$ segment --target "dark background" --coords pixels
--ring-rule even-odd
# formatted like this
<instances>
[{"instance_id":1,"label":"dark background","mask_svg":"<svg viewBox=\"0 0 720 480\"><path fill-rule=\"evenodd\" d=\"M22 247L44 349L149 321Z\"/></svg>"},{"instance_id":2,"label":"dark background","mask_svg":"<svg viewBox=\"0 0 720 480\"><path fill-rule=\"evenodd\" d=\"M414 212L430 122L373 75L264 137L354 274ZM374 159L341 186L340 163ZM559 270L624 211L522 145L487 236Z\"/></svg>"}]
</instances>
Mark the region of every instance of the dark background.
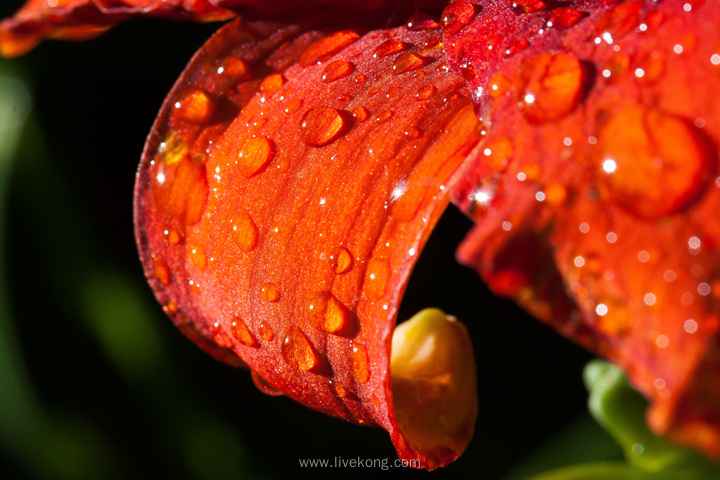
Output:
<instances>
[{"instance_id":1,"label":"dark background","mask_svg":"<svg viewBox=\"0 0 720 480\"><path fill-rule=\"evenodd\" d=\"M318 414L285 398L266 397L253 386L248 373L217 363L177 332L152 296L137 259L132 226L132 194L135 170L145 138L164 97L194 52L218 26L149 21L126 24L95 40L83 43L46 42L25 57L0 63L0 77L11 75L24 81L34 103L18 149L0 164L0 417L1 466L12 474L3 478L281 478L294 474L352 479L382 472L376 469L300 470L298 458L397 458L388 436L384 430L360 427ZM399 317L405 319L424 307L437 306L457 316L471 331L477 362L480 411L475 437L464 455L451 466L432 474L434 478L498 478L603 455L608 442L587 417L580 371L591 356L526 315L512 303L492 296L475 273L456 264L453 251L472 224L452 206L436 229L413 274ZM389 470L396 477L429 477L427 471ZM1 16L7 16L19 2L0 5Z\"/></svg>"}]
</instances>

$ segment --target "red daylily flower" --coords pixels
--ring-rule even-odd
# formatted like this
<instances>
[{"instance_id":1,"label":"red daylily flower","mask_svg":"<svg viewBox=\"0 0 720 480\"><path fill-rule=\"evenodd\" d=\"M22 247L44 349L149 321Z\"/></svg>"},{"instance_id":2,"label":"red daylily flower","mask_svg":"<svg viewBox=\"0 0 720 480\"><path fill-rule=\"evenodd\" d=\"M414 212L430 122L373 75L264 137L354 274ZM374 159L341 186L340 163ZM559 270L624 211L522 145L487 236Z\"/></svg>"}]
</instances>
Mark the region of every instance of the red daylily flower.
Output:
<instances>
[{"instance_id":1,"label":"red daylily flower","mask_svg":"<svg viewBox=\"0 0 720 480\"><path fill-rule=\"evenodd\" d=\"M711 1L645 0L422 2L428 13L409 13L380 1L322 2L311 11L295 2L155 0L37 0L0 26L0 50L7 55L21 54L46 37L84 38L136 14L206 21L241 16L222 28L195 56L166 99L146 145L136 187L136 234L146 275L160 302L179 328L210 354L233 365L250 367L258 383L331 415L388 429L401 458L419 459L427 469L445 465L461 454L472 433L475 413L474 386L467 387L469 350L461 326L435 321L433 360L413 369L411 326L393 338L395 316L409 274L435 222L451 200L477 222L458 252L460 260L476 269L496 293L510 297L572 339L623 367L636 387L652 402L648 420L654 430L720 459L720 360L718 356L718 223L713 216L720 202L718 162L720 67L720 5Z\"/></svg>"}]
</instances>

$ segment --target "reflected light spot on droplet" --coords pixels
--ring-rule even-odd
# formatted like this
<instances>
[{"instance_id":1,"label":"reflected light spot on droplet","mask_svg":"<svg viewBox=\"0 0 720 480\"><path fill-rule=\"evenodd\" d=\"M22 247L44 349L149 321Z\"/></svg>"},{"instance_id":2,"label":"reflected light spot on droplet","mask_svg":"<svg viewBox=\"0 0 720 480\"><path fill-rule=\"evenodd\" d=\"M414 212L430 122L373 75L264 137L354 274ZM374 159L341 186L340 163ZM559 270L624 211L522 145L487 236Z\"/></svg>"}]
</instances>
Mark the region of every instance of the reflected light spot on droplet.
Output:
<instances>
[{"instance_id":1,"label":"reflected light spot on droplet","mask_svg":"<svg viewBox=\"0 0 720 480\"><path fill-rule=\"evenodd\" d=\"M698 285L697 289L698 293L702 296L706 296L710 293L711 289L710 285L708 283L704 282Z\"/></svg>"},{"instance_id":2,"label":"reflected light spot on droplet","mask_svg":"<svg viewBox=\"0 0 720 480\"><path fill-rule=\"evenodd\" d=\"M616 161L613 159L606 159L605 161L604 159L602 166L603 170L607 173L613 173L616 171L617 165Z\"/></svg>"},{"instance_id":3,"label":"reflected light spot on droplet","mask_svg":"<svg viewBox=\"0 0 720 480\"><path fill-rule=\"evenodd\" d=\"M637 256L638 260L642 263L644 263L648 262L650 257L648 252L643 250L639 252Z\"/></svg>"},{"instance_id":4,"label":"reflected light spot on droplet","mask_svg":"<svg viewBox=\"0 0 720 480\"><path fill-rule=\"evenodd\" d=\"M577 256L574 260L574 265L579 268L584 266L585 265L585 261L583 257L581 256Z\"/></svg>"},{"instance_id":5,"label":"reflected light spot on droplet","mask_svg":"<svg viewBox=\"0 0 720 480\"><path fill-rule=\"evenodd\" d=\"M693 319L687 319L684 324L684 328L686 332L691 334L696 332L698 327L698 326L697 322Z\"/></svg>"},{"instance_id":6,"label":"reflected light spot on droplet","mask_svg":"<svg viewBox=\"0 0 720 480\"><path fill-rule=\"evenodd\" d=\"M590 225L584 222L579 225L579 231L584 234L588 233L590 229Z\"/></svg>"},{"instance_id":7,"label":"reflected light spot on droplet","mask_svg":"<svg viewBox=\"0 0 720 480\"><path fill-rule=\"evenodd\" d=\"M668 346L669 342L669 338L665 335L658 335L656 339L656 344L661 348L665 348Z\"/></svg>"},{"instance_id":8,"label":"reflected light spot on droplet","mask_svg":"<svg viewBox=\"0 0 720 480\"><path fill-rule=\"evenodd\" d=\"M534 103L535 99L534 95L530 94L526 94L524 98L525 103L530 104Z\"/></svg>"},{"instance_id":9,"label":"reflected light spot on droplet","mask_svg":"<svg viewBox=\"0 0 720 480\"><path fill-rule=\"evenodd\" d=\"M616 242L617 240L617 234L616 234L613 232L608 232L606 236L606 238L607 242L612 244Z\"/></svg>"},{"instance_id":10,"label":"reflected light spot on droplet","mask_svg":"<svg viewBox=\"0 0 720 480\"><path fill-rule=\"evenodd\" d=\"M672 270L669 269L664 272L663 277L666 281L670 283L676 280L676 273Z\"/></svg>"},{"instance_id":11,"label":"reflected light spot on droplet","mask_svg":"<svg viewBox=\"0 0 720 480\"><path fill-rule=\"evenodd\" d=\"M601 303L597 305L595 310L597 315L600 316L605 316L608 312L608 308L605 304Z\"/></svg>"}]
</instances>

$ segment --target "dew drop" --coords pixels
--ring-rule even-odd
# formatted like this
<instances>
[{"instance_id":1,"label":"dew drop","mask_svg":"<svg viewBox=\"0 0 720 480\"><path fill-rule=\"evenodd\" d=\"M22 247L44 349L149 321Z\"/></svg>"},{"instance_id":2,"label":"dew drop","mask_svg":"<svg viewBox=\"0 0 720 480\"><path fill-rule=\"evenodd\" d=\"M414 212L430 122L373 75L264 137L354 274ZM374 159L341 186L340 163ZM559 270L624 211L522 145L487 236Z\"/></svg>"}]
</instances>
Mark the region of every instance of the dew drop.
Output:
<instances>
[{"instance_id":1,"label":"dew drop","mask_svg":"<svg viewBox=\"0 0 720 480\"><path fill-rule=\"evenodd\" d=\"M228 57L223 60L221 67L222 67L222 74L228 76L232 78L236 81L244 80L248 72L248 68L246 63L241 59L234 57Z\"/></svg>"},{"instance_id":2,"label":"dew drop","mask_svg":"<svg viewBox=\"0 0 720 480\"><path fill-rule=\"evenodd\" d=\"M404 132L406 136L410 139L415 139L419 138L423 135L423 131L420 129L416 127L411 127L406 131Z\"/></svg>"},{"instance_id":3,"label":"dew drop","mask_svg":"<svg viewBox=\"0 0 720 480\"><path fill-rule=\"evenodd\" d=\"M346 389L336 381L331 381L329 382L331 387L335 393L339 398L343 398L347 396L348 393Z\"/></svg>"},{"instance_id":4,"label":"dew drop","mask_svg":"<svg viewBox=\"0 0 720 480\"><path fill-rule=\"evenodd\" d=\"M575 109L584 96L583 88L587 81L588 74L586 69L577 58L563 53L552 54L545 52L528 59L522 65L519 78L520 84L518 90L523 111L528 119L534 123L540 123L560 119Z\"/></svg>"},{"instance_id":5,"label":"dew drop","mask_svg":"<svg viewBox=\"0 0 720 480\"><path fill-rule=\"evenodd\" d=\"M273 141L266 137L254 137L247 139L236 155L238 161L237 165L240 172L244 177L249 178L263 171L272 159L275 153L275 145Z\"/></svg>"},{"instance_id":6,"label":"dew drop","mask_svg":"<svg viewBox=\"0 0 720 480\"><path fill-rule=\"evenodd\" d=\"M181 236L176 230L172 229L168 231L166 231L166 234L168 243L172 245L177 245L181 240Z\"/></svg>"},{"instance_id":7,"label":"dew drop","mask_svg":"<svg viewBox=\"0 0 720 480\"><path fill-rule=\"evenodd\" d=\"M513 8L517 11L524 13L530 13L542 10L546 8L546 4L541 0L513 0L511 3Z\"/></svg>"},{"instance_id":8,"label":"dew drop","mask_svg":"<svg viewBox=\"0 0 720 480\"><path fill-rule=\"evenodd\" d=\"M549 17L548 21L551 22L553 27L561 29L572 28L583 16L583 14L574 8L570 7L559 7L551 11Z\"/></svg>"},{"instance_id":9,"label":"dew drop","mask_svg":"<svg viewBox=\"0 0 720 480\"><path fill-rule=\"evenodd\" d=\"M355 379L360 385L368 381L370 374L370 370L367 351L366 347L362 344L358 343L353 343L351 353L353 365L353 371Z\"/></svg>"},{"instance_id":10,"label":"dew drop","mask_svg":"<svg viewBox=\"0 0 720 480\"><path fill-rule=\"evenodd\" d=\"M354 65L344 60L337 60L330 63L324 68L321 79L325 83L330 83L346 77L351 74L354 69Z\"/></svg>"},{"instance_id":11,"label":"dew drop","mask_svg":"<svg viewBox=\"0 0 720 480\"><path fill-rule=\"evenodd\" d=\"M604 124L598 136L599 163L604 166L611 159L615 168L601 175L606 193L628 211L645 218L658 218L682 211L702 195L712 179L711 171L715 154L704 134L688 121L680 117L668 114L654 108L633 106L614 115Z\"/></svg>"},{"instance_id":12,"label":"dew drop","mask_svg":"<svg viewBox=\"0 0 720 480\"><path fill-rule=\"evenodd\" d=\"M205 253L203 249L200 245L191 245L190 248L190 258L192 262L198 269L203 270L205 269L207 264L206 257Z\"/></svg>"},{"instance_id":13,"label":"dew drop","mask_svg":"<svg viewBox=\"0 0 720 480\"><path fill-rule=\"evenodd\" d=\"M332 260L333 267L336 273L341 274L347 273L352 267L353 263L353 259L351 254L348 249L344 247L340 247L336 255L333 256Z\"/></svg>"},{"instance_id":14,"label":"dew drop","mask_svg":"<svg viewBox=\"0 0 720 480\"><path fill-rule=\"evenodd\" d=\"M286 336L283 342L281 349L283 358L288 364L292 368L299 371L309 371L319 365L318 357L309 341L303 332L298 327L293 327Z\"/></svg>"},{"instance_id":15,"label":"dew drop","mask_svg":"<svg viewBox=\"0 0 720 480\"><path fill-rule=\"evenodd\" d=\"M373 57L378 58L383 57L406 50L409 46L407 44L397 39L389 39L376 48L374 52Z\"/></svg>"},{"instance_id":16,"label":"dew drop","mask_svg":"<svg viewBox=\"0 0 720 480\"><path fill-rule=\"evenodd\" d=\"M385 110L380 113L376 119L377 122L380 123L384 122L391 118L393 115L393 111L391 110Z\"/></svg>"},{"instance_id":17,"label":"dew drop","mask_svg":"<svg viewBox=\"0 0 720 480\"><path fill-rule=\"evenodd\" d=\"M285 81L284 77L281 73L277 73L265 77L258 88L261 93L266 96L269 97L273 95L284 85Z\"/></svg>"},{"instance_id":18,"label":"dew drop","mask_svg":"<svg viewBox=\"0 0 720 480\"><path fill-rule=\"evenodd\" d=\"M254 222L248 213L242 212L233 220L232 237L234 241L243 251L248 252L252 251L256 246L258 239L258 229Z\"/></svg>"},{"instance_id":19,"label":"dew drop","mask_svg":"<svg viewBox=\"0 0 720 480\"><path fill-rule=\"evenodd\" d=\"M214 112L215 107L214 102L207 93L199 89L195 89L185 94L181 100L175 103L176 114L181 119L192 123L199 124L207 122Z\"/></svg>"},{"instance_id":20,"label":"dew drop","mask_svg":"<svg viewBox=\"0 0 720 480\"><path fill-rule=\"evenodd\" d=\"M302 100L295 98L291 98L293 99L288 100L286 104L285 105L284 112L289 115L295 112L299 109L302 104Z\"/></svg>"},{"instance_id":21,"label":"dew drop","mask_svg":"<svg viewBox=\"0 0 720 480\"><path fill-rule=\"evenodd\" d=\"M345 125L345 121L339 111L330 107L315 107L306 112L301 121L301 131L303 142L309 146L320 147L329 144L340 136Z\"/></svg>"},{"instance_id":22,"label":"dew drop","mask_svg":"<svg viewBox=\"0 0 720 480\"><path fill-rule=\"evenodd\" d=\"M267 323L263 322L261 322L258 327L258 331L259 333L261 338L266 341L271 341L274 337L274 332L272 328Z\"/></svg>"},{"instance_id":23,"label":"dew drop","mask_svg":"<svg viewBox=\"0 0 720 480\"><path fill-rule=\"evenodd\" d=\"M253 348L258 348L259 346L257 341L250 331L247 326L241 318L236 317L231 324L231 333L234 338L243 345Z\"/></svg>"},{"instance_id":24,"label":"dew drop","mask_svg":"<svg viewBox=\"0 0 720 480\"><path fill-rule=\"evenodd\" d=\"M418 31L433 30L439 28L440 26L433 18L432 16L424 12L417 12L411 16L406 25L407 28L412 31Z\"/></svg>"},{"instance_id":25,"label":"dew drop","mask_svg":"<svg viewBox=\"0 0 720 480\"><path fill-rule=\"evenodd\" d=\"M353 116L357 121L361 122L365 121L368 117L369 115L369 111L365 108L360 106L356 106L358 107L353 108L352 112Z\"/></svg>"},{"instance_id":26,"label":"dew drop","mask_svg":"<svg viewBox=\"0 0 720 480\"><path fill-rule=\"evenodd\" d=\"M355 82L360 84L365 82L367 79L367 77L363 74L359 74L355 76L354 79Z\"/></svg>"},{"instance_id":27,"label":"dew drop","mask_svg":"<svg viewBox=\"0 0 720 480\"><path fill-rule=\"evenodd\" d=\"M444 10L441 17L441 24L446 35L453 35L456 33L470 22L476 13L474 5L469 2L462 0L450 3Z\"/></svg>"},{"instance_id":28,"label":"dew drop","mask_svg":"<svg viewBox=\"0 0 720 480\"><path fill-rule=\"evenodd\" d=\"M321 292L311 297L307 306L307 311L310 321L318 328L328 333L345 336L351 336L355 331L351 315L348 309L330 292Z\"/></svg>"},{"instance_id":29,"label":"dew drop","mask_svg":"<svg viewBox=\"0 0 720 480\"><path fill-rule=\"evenodd\" d=\"M222 327L219 322L215 322L212 326L211 331L214 340L217 345L224 348L232 348L232 343L230 339L227 335Z\"/></svg>"},{"instance_id":30,"label":"dew drop","mask_svg":"<svg viewBox=\"0 0 720 480\"><path fill-rule=\"evenodd\" d=\"M359 39L359 35L352 31L346 30L337 32L322 39L310 46L302 55L299 62L302 67L307 67L313 64L322 62L330 58Z\"/></svg>"},{"instance_id":31,"label":"dew drop","mask_svg":"<svg viewBox=\"0 0 720 480\"><path fill-rule=\"evenodd\" d=\"M390 269L388 264L385 260L379 259L371 259L368 263L366 275L367 275L367 283L370 293L376 297L380 297L385 294L390 274Z\"/></svg>"},{"instance_id":32,"label":"dew drop","mask_svg":"<svg viewBox=\"0 0 720 480\"><path fill-rule=\"evenodd\" d=\"M251 371L251 377L256 387L263 393L270 396L282 396L283 394L281 390L271 384L261 376L254 371Z\"/></svg>"},{"instance_id":33,"label":"dew drop","mask_svg":"<svg viewBox=\"0 0 720 480\"><path fill-rule=\"evenodd\" d=\"M168 266L161 259L153 258L154 275L163 285L167 286L170 282L170 272Z\"/></svg>"},{"instance_id":34,"label":"dew drop","mask_svg":"<svg viewBox=\"0 0 720 480\"><path fill-rule=\"evenodd\" d=\"M419 101L428 99L429 98L436 93L437 89L434 85L424 85L417 90L415 94L415 98Z\"/></svg>"},{"instance_id":35,"label":"dew drop","mask_svg":"<svg viewBox=\"0 0 720 480\"><path fill-rule=\"evenodd\" d=\"M269 282L262 285L260 289L260 298L265 301L273 303L280 301L280 291L274 283Z\"/></svg>"},{"instance_id":36,"label":"dew drop","mask_svg":"<svg viewBox=\"0 0 720 480\"><path fill-rule=\"evenodd\" d=\"M392 75L398 75L418 69L425 64L425 60L418 55L412 52L402 52L394 59L392 67Z\"/></svg>"}]
</instances>

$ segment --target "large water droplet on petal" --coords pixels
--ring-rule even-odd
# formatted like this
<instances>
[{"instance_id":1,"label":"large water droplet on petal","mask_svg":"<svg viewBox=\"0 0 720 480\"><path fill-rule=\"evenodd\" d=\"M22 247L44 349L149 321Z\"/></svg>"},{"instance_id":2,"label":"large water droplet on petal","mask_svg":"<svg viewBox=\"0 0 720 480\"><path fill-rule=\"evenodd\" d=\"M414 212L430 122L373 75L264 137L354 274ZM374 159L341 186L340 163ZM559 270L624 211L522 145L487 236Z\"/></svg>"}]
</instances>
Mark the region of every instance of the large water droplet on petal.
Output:
<instances>
[{"instance_id":1,"label":"large water droplet on petal","mask_svg":"<svg viewBox=\"0 0 720 480\"><path fill-rule=\"evenodd\" d=\"M237 164L240 172L244 177L249 178L264 170L275 154L275 145L273 141L268 138L262 137L254 137L247 139L236 155L238 162Z\"/></svg>"},{"instance_id":2,"label":"large water droplet on petal","mask_svg":"<svg viewBox=\"0 0 720 480\"><path fill-rule=\"evenodd\" d=\"M518 90L523 111L530 122L539 123L560 119L575 109L586 93L586 87L589 81L587 68L576 58L563 53L555 54L544 52L525 61L522 65L519 80L519 86Z\"/></svg>"},{"instance_id":3,"label":"large water droplet on petal","mask_svg":"<svg viewBox=\"0 0 720 480\"><path fill-rule=\"evenodd\" d=\"M286 336L281 347L283 357L290 367L299 371L309 371L318 366L319 362L318 357L314 349L305 335L299 328L293 327Z\"/></svg>"},{"instance_id":4,"label":"large water droplet on petal","mask_svg":"<svg viewBox=\"0 0 720 480\"><path fill-rule=\"evenodd\" d=\"M198 269L203 270L206 268L207 262L205 253L203 248L199 245L191 245L189 249L189 256L191 260L195 265Z\"/></svg>"},{"instance_id":5,"label":"large water droplet on petal","mask_svg":"<svg viewBox=\"0 0 720 480\"><path fill-rule=\"evenodd\" d=\"M281 396L284 394L279 389L271 384L261 376L254 371L251 371L251 375L253 382L258 389L263 393L270 396Z\"/></svg>"},{"instance_id":6,"label":"large water droplet on petal","mask_svg":"<svg viewBox=\"0 0 720 480\"><path fill-rule=\"evenodd\" d=\"M352 73L354 69L353 64L343 60L336 60L327 65L323 71L321 79L327 84L346 77Z\"/></svg>"},{"instance_id":7,"label":"large water droplet on petal","mask_svg":"<svg viewBox=\"0 0 720 480\"><path fill-rule=\"evenodd\" d=\"M249 214L245 212L241 212L233 221L232 233L232 237L234 241L243 251L248 252L252 251L256 246L258 239L258 230L255 224Z\"/></svg>"},{"instance_id":8,"label":"large water droplet on petal","mask_svg":"<svg viewBox=\"0 0 720 480\"><path fill-rule=\"evenodd\" d=\"M382 57L396 53L400 52L407 49L408 45L401 41L397 39L389 39L377 47L374 52L373 57Z\"/></svg>"},{"instance_id":9,"label":"large water droplet on petal","mask_svg":"<svg viewBox=\"0 0 720 480\"><path fill-rule=\"evenodd\" d=\"M313 296L308 303L307 310L310 321L318 328L328 333L345 336L352 336L355 332L355 326L349 310L330 292L322 292Z\"/></svg>"},{"instance_id":10,"label":"large water droplet on petal","mask_svg":"<svg viewBox=\"0 0 720 480\"><path fill-rule=\"evenodd\" d=\"M356 41L360 38L358 34L348 30L335 33L318 41L309 47L302 55L299 62L302 67L307 67L313 64L325 61Z\"/></svg>"},{"instance_id":11,"label":"large water droplet on petal","mask_svg":"<svg viewBox=\"0 0 720 480\"><path fill-rule=\"evenodd\" d=\"M456 33L471 21L476 12L474 5L469 2L461 0L449 4L442 13L441 22L445 35L452 35Z\"/></svg>"},{"instance_id":12,"label":"large water droplet on petal","mask_svg":"<svg viewBox=\"0 0 720 480\"><path fill-rule=\"evenodd\" d=\"M241 318L236 317L231 324L231 333L234 338L243 345L253 348L258 348L259 346L257 341L250 331L247 326Z\"/></svg>"},{"instance_id":13,"label":"large water droplet on petal","mask_svg":"<svg viewBox=\"0 0 720 480\"><path fill-rule=\"evenodd\" d=\"M315 107L306 112L301 121L301 131L303 142L311 146L318 147L326 145L330 143L339 137L345 125L345 120L339 111L330 107Z\"/></svg>"},{"instance_id":14,"label":"large water droplet on petal","mask_svg":"<svg viewBox=\"0 0 720 480\"><path fill-rule=\"evenodd\" d=\"M215 107L214 102L207 93L199 89L195 89L186 94L182 99L175 104L176 111L175 115L182 119L191 123L199 124L208 121L212 115Z\"/></svg>"},{"instance_id":15,"label":"large water droplet on petal","mask_svg":"<svg viewBox=\"0 0 720 480\"><path fill-rule=\"evenodd\" d=\"M679 212L694 202L703 194L715 175L717 154L708 139L690 122L680 117L666 113L654 108L633 106L613 115L603 126L598 135L599 170L608 194L624 208L637 215L648 218L657 218Z\"/></svg>"},{"instance_id":16,"label":"large water droplet on petal","mask_svg":"<svg viewBox=\"0 0 720 480\"><path fill-rule=\"evenodd\" d=\"M418 69L425 64L425 60L414 52L403 52L394 59L392 70L393 75L398 75Z\"/></svg>"}]
</instances>

